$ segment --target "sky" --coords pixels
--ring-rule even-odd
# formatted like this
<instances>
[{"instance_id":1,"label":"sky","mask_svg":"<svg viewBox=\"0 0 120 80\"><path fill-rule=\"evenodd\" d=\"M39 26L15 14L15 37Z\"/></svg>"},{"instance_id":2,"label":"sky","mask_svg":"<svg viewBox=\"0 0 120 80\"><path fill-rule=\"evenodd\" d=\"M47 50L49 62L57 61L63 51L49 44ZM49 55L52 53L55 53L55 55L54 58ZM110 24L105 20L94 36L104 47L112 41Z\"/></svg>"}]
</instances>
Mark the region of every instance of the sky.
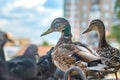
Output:
<instances>
[{"instance_id":1,"label":"sky","mask_svg":"<svg viewBox=\"0 0 120 80\"><path fill-rule=\"evenodd\" d=\"M41 37L40 36L42 33L48 29L50 25L53 20L54 19L58 17L63 17L63 0L0 0L0 29L6 32L8 32L12 34L14 38L28 38L30 39L32 43L38 44L42 43L43 40L46 40L52 44L55 44L58 40L60 35L61 34L56 32L45 36Z\"/></svg>"}]
</instances>

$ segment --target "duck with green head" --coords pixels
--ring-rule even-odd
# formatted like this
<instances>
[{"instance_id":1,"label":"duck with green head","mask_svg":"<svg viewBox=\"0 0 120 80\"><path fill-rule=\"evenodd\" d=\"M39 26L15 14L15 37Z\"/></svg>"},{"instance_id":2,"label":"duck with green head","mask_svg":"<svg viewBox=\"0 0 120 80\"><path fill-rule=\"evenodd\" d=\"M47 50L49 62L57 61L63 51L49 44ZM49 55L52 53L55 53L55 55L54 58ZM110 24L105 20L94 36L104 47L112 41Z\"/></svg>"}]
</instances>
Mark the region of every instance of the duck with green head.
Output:
<instances>
[{"instance_id":1,"label":"duck with green head","mask_svg":"<svg viewBox=\"0 0 120 80\"><path fill-rule=\"evenodd\" d=\"M60 44L65 42L66 43L72 42L71 38L72 36L71 31L71 27L69 23L66 19L62 18L57 18L54 20L53 21L50 28L40 36L43 36L53 32L61 32L62 34L62 35L57 44L55 48L59 46Z\"/></svg>"},{"instance_id":2,"label":"duck with green head","mask_svg":"<svg viewBox=\"0 0 120 80\"><path fill-rule=\"evenodd\" d=\"M97 19L95 20L93 20L91 21L89 26L86 31L82 32L85 33L95 30L95 32L96 30L98 35L99 41L98 46L98 50L96 51L100 56L103 63L104 64L108 66L110 68L115 68L114 72L116 73L118 70L120 66L120 51L117 49L108 44L106 40L105 33L105 28L104 24L101 20ZM117 79L117 76L116 77Z\"/></svg>"},{"instance_id":3,"label":"duck with green head","mask_svg":"<svg viewBox=\"0 0 120 80\"><path fill-rule=\"evenodd\" d=\"M90 61L95 60L100 58L94 55L93 54L91 50L83 44L79 42L72 42L71 26L70 25L68 21L64 18L57 18L55 19L54 19L52 23L50 28L40 36L43 36L53 32L61 32L61 36L59 40L55 46L55 47L52 53L52 60L55 65L60 69L63 71L65 71L69 68L74 65L81 66L79 67L84 66L85 68L85 65L80 62L77 61L81 61L81 60L85 62L86 62Z\"/></svg>"}]
</instances>

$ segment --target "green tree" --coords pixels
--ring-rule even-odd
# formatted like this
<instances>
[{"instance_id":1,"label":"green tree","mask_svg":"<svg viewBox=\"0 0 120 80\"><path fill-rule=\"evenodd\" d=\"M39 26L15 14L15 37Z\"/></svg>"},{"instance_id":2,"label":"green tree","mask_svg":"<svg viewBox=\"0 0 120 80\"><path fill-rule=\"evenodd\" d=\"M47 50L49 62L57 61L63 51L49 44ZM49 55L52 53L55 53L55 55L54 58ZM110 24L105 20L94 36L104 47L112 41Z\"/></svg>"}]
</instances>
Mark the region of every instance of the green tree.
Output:
<instances>
[{"instance_id":1,"label":"green tree","mask_svg":"<svg viewBox=\"0 0 120 80\"><path fill-rule=\"evenodd\" d=\"M49 45L48 41L44 40L43 39L42 46L49 46Z\"/></svg>"},{"instance_id":2,"label":"green tree","mask_svg":"<svg viewBox=\"0 0 120 80\"><path fill-rule=\"evenodd\" d=\"M115 38L120 44L120 25L117 24L117 25L112 26L111 33L112 34L108 37L112 38Z\"/></svg>"},{"instance_id":3,"label":"green tree","mask_svg":"<svg viewBox=\"0 0 120 80\"><path fill-rule=\"evenodd\" d=\"M111 38L115 38L120 44L120 23L113 25L111 31L111 32L109 37ZM116 0L114 8L116 15L119 21L120 21L120 0Z\"/></svg>"},{"instance_id":4,"label":"green tree","mask_svg":"<svg viewBox=\"0 0 120 80\"><path fill-rule=\"evenodd\" d=\"M114 9L115 7L115 11L116 13L118 18L120 19L120 0L116 0L115 5Z\"/></svg>"}]
</instances>

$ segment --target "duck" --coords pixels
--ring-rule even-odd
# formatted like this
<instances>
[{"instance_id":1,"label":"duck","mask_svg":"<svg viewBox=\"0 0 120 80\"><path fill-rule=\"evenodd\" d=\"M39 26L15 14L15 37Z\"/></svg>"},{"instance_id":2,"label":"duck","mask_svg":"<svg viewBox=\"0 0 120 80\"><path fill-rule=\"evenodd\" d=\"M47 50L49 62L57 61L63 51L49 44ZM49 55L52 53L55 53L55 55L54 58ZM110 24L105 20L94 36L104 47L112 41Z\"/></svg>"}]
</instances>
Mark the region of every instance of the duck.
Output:
<instances>
[{"instance_id":1,"label":"duck","mask_svg":"<svg viewBox=\"0 0 120 80\"><path fill-rule=\"evenodd\" d=\"M4 60L6 61L5 57L4 48L5 44L8 42L9 42L13 43L14 41L8 37L8 34L6 32L0 31L0 57Z\"/></svg>"},{"instance_id":2,"label":"duck","mask_svg":"<svg viewBox=\"0 0 120 80\"><path fill-rule=\"evenodd\" d=\"M60 36L59 40L55 46L53 51L52 52L52 60L56 67L65 72L66 72L67 69L73 66L77 66L81 67L84 71L86 74L86 68L85 70L86 65L86 61L87 62L94 60L99 59L99 57L95 56L90 48L89 48L85 45L79 42L73 42L72 39L71 26L67 19L60 17L56 18L55 18L51 24L51 26L48 30L41 34L41 36L43 36L49 34L53 32L60 32L61 34L61 38Z\"/></svg>"},{"instance_id":3,"label":"duck","mask_svg":"<svg viewBox=\"0 0 120 80\"><path fill-rule=\"evenodd\" d=\"M22 54L24 55L18 56L8 61L9 71L13 74L21 78L23 79L21 80L35 80L37 78L38 70L37 62L35 58L36 54L38 57L38 47L36 45L32 44L28 45L28 46L24 53Z\"/></svg>"},{"instance_id":4,"label":"duck","mask_svg":"<svg viewBox=\"0 0 120 80\"><path fill-rule=\"evenodd\" d=\"M0 30L0 80L20 80L22 79L10 73L9 68L7 61L5 57L4 47L7 42L15 43L14 42L11 38L10 38L6 32Z\"/></svg>"},{"instance_id":5,"label":"duck","mask_svg":"<svg viewBox=\"0 0 120 80\"><path fill-rule=\"evenodd\" d=\"M94 19L96 20L92 20L89 25L89 27L82 33L84 34L94 30L97 32L99 40L98 45L98 49L96 51L97 53L101 58L102 63L106 65L105 68L106 69L113 68L115 69L111 72L115 73L116 79L117 80L118 80L117 73L118 69L119 71L120 65L120 52L117 48L113 47L109 44L108 43L106 40L105 31L105 26L102 20L98 19Z\"/></svg>"}]
</instances>

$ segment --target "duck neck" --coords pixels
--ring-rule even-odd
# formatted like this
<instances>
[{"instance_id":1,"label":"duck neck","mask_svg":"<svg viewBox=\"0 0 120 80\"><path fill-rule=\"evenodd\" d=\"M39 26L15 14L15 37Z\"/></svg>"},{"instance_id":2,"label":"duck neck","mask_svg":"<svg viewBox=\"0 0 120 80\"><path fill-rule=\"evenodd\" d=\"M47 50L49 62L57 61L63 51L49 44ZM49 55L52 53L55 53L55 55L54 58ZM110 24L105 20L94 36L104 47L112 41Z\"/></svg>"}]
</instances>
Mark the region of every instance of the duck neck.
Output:
<instances>
[{"instance_id":1,"label":"duck neck","mask_svg":"<svg viewBox=\"0 0 120 80\"><path fill-rule=\"evenodd\" d=\"M64 27L66 27L62 32L64 37L66 38L70 36L71 36L71 28L70 24L68 24Z\"/></svg>"},{"instance_id":2,"label":"duck neck","mask_svg":"<svg viewBox=\"0 0 120 80\"><path fill-rule=\"evenodd\" d=\"M59 40L56 45L54 49L58 47L60 44L65 43L69 43L73 40L71 40L72 37L70 24L69 24L64 27L66 27L65 30L62 31L62 34L60 38L59 39Z\"/></svg>"},{"instance_id":3,"label":"duck neck","mask_svg":"<svg viewBox=\"0 0 120 80\"><path fill-rule=\"evenodd\" d=\"M105 27L103 25L103 28L98 29L97 34L98 32L99 42L98 47L100 48L104 47L108 47L109 46L107 42L106 43L105 31Z\"/></svg>"},{"instance_id":4,"label":"duck neck","mask_svg":"<svg viewBox=\"0 0 120 80\"><path fill-rule=\"evenodd\" d=\"M3 46L0 46L0 59L1 57L4 61L5 59L5 58Z\"/></svg>"}]
</instances>

